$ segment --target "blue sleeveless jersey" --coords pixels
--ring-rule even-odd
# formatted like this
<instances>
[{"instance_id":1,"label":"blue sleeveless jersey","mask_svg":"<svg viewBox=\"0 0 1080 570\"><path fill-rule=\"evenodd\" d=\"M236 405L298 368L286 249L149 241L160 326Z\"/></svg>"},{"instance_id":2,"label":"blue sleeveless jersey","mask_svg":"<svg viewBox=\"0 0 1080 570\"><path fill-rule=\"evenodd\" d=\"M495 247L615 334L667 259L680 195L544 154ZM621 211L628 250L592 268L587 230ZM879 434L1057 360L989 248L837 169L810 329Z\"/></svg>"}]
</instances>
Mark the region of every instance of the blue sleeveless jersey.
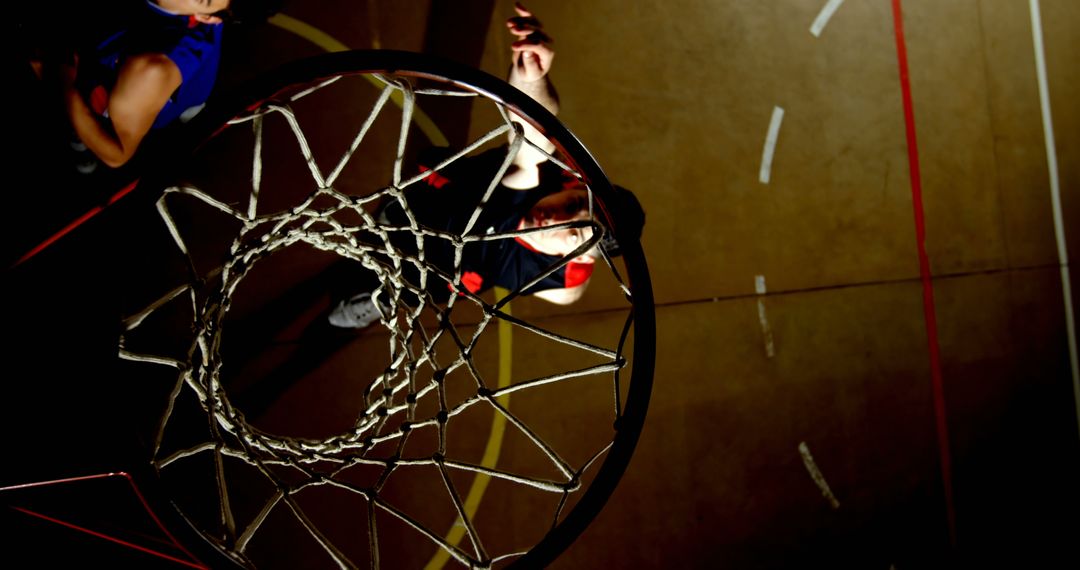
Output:
<instances>
[{"instance_id":1,"label":"blue sleeveless jersey","mask_svg":"<svg viewBox=\"0 0 1080 570\"><path fill-rule=\"evenodd\" d=\"M126 29L111 36L99 44L89 56L89 61L81 60L78 78L81 90L93 109L104 116L107 106L107 98L115 84L118 73L128 57L148 53L162 53L177 65L182 76L182 83L159 113L152 127L156 129L170 125L189 109L196 110L209 98L217 75L223 26L198 23L191 17L172 14L147 1L145 8Z\"/></svg>"}]
</instances>

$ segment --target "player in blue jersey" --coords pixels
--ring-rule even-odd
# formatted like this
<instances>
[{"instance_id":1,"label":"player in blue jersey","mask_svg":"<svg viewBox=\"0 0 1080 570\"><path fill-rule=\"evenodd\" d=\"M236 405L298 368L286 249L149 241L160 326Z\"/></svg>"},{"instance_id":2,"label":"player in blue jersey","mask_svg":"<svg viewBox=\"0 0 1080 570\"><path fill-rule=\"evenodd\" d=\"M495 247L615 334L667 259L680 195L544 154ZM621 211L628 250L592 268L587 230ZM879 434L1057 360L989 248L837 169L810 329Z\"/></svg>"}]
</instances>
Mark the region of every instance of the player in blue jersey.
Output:
<instances>
[{"instance_id":1,"label":"player in blue jersey","mask_svg":"<svg viewBox=\"0 0 1080 570\"><path fill-rule=\"evenodd\" d=\"M67 115L78 139L102 162L111 167L119 167L131 159L148 133L196 112L210 95L217 74L222 34L222 12L229 8L230 0L148 0L142 10L127 28L109 37L71 64L63 67L63 98Z\"/></svg>"}]
</instances>

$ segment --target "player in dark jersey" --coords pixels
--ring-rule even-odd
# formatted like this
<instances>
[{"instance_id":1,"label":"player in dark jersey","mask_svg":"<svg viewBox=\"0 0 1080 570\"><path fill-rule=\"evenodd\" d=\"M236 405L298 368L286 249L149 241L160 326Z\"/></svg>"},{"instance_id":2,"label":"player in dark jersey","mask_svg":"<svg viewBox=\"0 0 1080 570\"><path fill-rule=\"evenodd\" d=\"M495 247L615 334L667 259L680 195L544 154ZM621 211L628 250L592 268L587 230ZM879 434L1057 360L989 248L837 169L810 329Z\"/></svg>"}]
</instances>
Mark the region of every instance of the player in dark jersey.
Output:
<instances>
[{"instance_id":1,"label":"player in dark jersey","mask_svg":"<svg viewBox=\"0 0 1080 570\"><path fill-rule=\"evenodd\" d=\"M502 179L494 179L507 155L505 146L453 162L435 172L452 150L437 148L424 150L407 171L427 167L431 172L403 192L409 214L392 198L376 215L388 238L358 230L356 238L366 246L363 260L352 257L339 259L282 305L282 311L265 311L266 317L234 323L233 338L243 339L243 346L231 345L230 365L241 367L263 353L263 347L285 324L307 319L309 304L302 299L319 297L328 291L333 299L327 312L307 324L287 357L256 382L236 387L234 402L250 418L258 417L299 380L325 364L327 360L354 339L336 328L364 328L383 317L390 318L423 295L425 303L441 303L458 294L477 294L495 285L565 305L579 299L585 291L600 253L594 249L581 255L576 251L593 237L588 226L522 234L521 240L499 239L469 242L463 246L460 265L455 264L453 241L426 232L421 245L409 228L413 220L426 229L459 237L467 227L478 202L494 180L497 184L469 234L484 235L588 219L588 192L545 155L523 145ZM538 20L518 4L516 17L508 20L508 29L517 36L509 82L557 114L559 100L547 77L554 54ZM630 220L626 227L641 228L645 215L631 193L615 189L626 204L604 203L617 220ZM553 153L555 146L525 123L521 125L530 141ZM421 246L427 271L423 290L417 265ZM600 242L605 255L618 256L617 244ZM394 250L394 259L382 252L385 238ZM538 283L529 287L536 277L561 266Z\"/></svg>"},{"instance_id":2,"label":"player in dark jersey","mask_svg":"<svg viewBox=\"0 0 1080 570\"><path fill-rule=\"evenodd\" d=\"M588 191L534 149L523 145L473 226L473 233L499 233L588 219ZM512 290L519 289L592 238L591 228L564 228L527 234L514 239L473 242L464 247L462 262L462 286L475 294L496 285ZM426 185L406 191L407 203L420 224L461 235L481 195L487 189L506 152L504 148L460 160L425 178ZM539 102L552 113L558 113L558 97L547 76L554 56L550 38L543 32L540 22L520 4L516 5L517 16L507 21L510 32L519 38L513 45L513 62L507 81ZM580 299L589 282L596 256L592 251L575 258L524 292L556 304L568 304ZM327 318L332 325L345 328L367 327L381 316L371 290L379 284L370 279L358 288L367 289L335 304ZM425 255L431 264L447 272L453 267L451 244L443 240L426 240ZM421 169L431 169L448 151L437 149L420 155ZM527 138L551 151L554 147L528 124L521 122ZM435 300L449 295L450 286L429 283L429 292ZM384 214L391 223L402 223L405 215L393 203Z\"/></svg>"}]
</instances>

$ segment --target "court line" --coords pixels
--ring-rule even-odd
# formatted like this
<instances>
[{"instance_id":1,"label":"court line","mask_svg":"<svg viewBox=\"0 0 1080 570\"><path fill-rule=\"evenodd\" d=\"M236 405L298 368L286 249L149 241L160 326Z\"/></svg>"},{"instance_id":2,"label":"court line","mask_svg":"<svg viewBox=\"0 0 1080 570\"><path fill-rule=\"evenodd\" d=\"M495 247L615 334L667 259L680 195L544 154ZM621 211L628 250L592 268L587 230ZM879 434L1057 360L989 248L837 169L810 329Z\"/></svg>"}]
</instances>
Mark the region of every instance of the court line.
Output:
<instances>
[{"instance_id":1,"label":"court line","mask_svg":"<svg viewBox=\"0 0 1080 570\"><path fill-rule=\"evenodd\" d=\"M510 385L512 366L512 326L505 318L498 321L498 336L500 348L499 359L498 387L502 388ZM493 416L490 436L481 461L483 467L494 468L499 457L507 422L506 417L496 411ZM465 513L471 518L475 515L490 480L490 475L478 472L464 502ZM465 528L459 516L451 526L446 538L449 543L456 546L465 535ZM440 570L451 557L447 551L440 548L426 565L424 570ZM509 407L510 394L504 394L495 399L505 408ZM495 287L495 297L500 299L508 295L509 291L499 287ZM506 314L510 315L510 302L502 308Z\"/></svg>"},{"instance_id":2,"label":"court line","mask_svg":"<svg viewBox=\"0 0 1080 570\"><path fill-rule=\"evenodd\" d=\"M844 0L830 0L822 9L810 27L810 33L816 37L820 37L821 33L839 7L843 4Z\"/></svg>"},{"instance_id":3,"label":"court line","mask_svg":"<svg viewBox=\"0 0 1080 570\"><path fill-rule=\"evenodd\" d=\"M269 23L282 29L293 33L305 39L328 52L334 52L349 51L351 48L325 32L305 22L282 13L278 13L269 19ZM413 120L416 125L429 139L432 143L438 146L448 146L449 143L445 136L433 121L418 106L414 108ZM395 90L390 97L399 107L403 104L404 96L400 91ZM364 75L365 79L381 89L385 86L380 81L369 75Z\"/></svg>"},{"instance_id":4,"label":"court line","mask_svg":"<svg viewBox=\"0 0 1080 570\"><path fill-rule=\"evenodd\" d=\"M758 297L757 301L758 315L764 341L766 356L771 359L775 357L775 350L773 336L770 325L767 318L766 309L762 298L766 293L766 284L764 275L757 275L755 278L755 290Z\"/></svg>"},{"instance_id":5,"label":"court line","mask_svg":"<svg viewBox=\"0 0 1080 570\"><path fill-rule=\"evenodd\" d=\"M138 180L132 182L110 197L103 205L95 206L37 245L22 255L19 259L9 266L9 270L15 268L43 251L57 241L64 237L87 221L99 214L134 190L138 183Z\"/></svg>"},{"instance_id":6,"label":"court line","mask_svg":"<svg viewBox=\"0 0 1080 570\"><path fill-rule=\"evenodd\" d=\"M768 184L771 177L771 168L772 164L779 131L784 115L784 109L775 105L771 118L764 146L763 151L759 174L759 181L763 184Z\"/></svg>"},{"instance_id":7,"label":"court line","mask_svg":"<svg viewBox=\"0 0 1080 570\"><path fill-rule=\"evenodd\" d=\"M923 305L932 380L932 393L939 457L950 540L951 546L956 547L956 518L953 492L951 459L940 353L940 347L930 263L926 247L926 232L915 121L903 24L901 0L892 0L893 18L899 75L904 113L911 188L915 222L916 238L923 295Z\"/></svg>"},{"instance_id":8,"label":"court line","mask_svg":"<svg viewBox=\"0 0 1080 570\"><path fill-rule=\"evenodd\" d=\"M837 510L841 506L837 498L836 498L820 470L816 464L805 441L798 443L798 449L805 467L812 479L818 487L821 492L823 497L828 501L832 509Z\"/></svg>"},{"instance_id":9,"label":"court line","mask_svg":"<svg viewBox=\"0 0 1080 570\"><path fill-rule=\"evenodd\" d=\"M122 539L59 519L20 507L14 506L9 508L27 515L34 517L111 542L124 547L132 549L178 564L192 568L206 570L210 567L184 560Z\"/></svg>"},{"instance_id":10,"label":"court line","mask_svg":"<svg viewBox=\"0 0 1080 570\"><path fill-rule=\"evenodd\" d=\"M126 479L132 491L150 518L179 551L187 555L192 561L187 561L99 532L13 505L8 505L13 509L23 513L35 517L140 551L191 567L203 569L208 568L193 554L184 547L169 531L156 515L138 488L132 476L125 471L105 473L26 483L0 487L0 492L29 489L39 487L44 487L61 484L78 483L116 477L122 477Z\"/></svg>"},{"instance_id":11,"label":"court line","mask_svg":"<svg viewBox=\"0 0 1080 570\"><path fill-rule=\"evenodd\" d=\"M330 52L349 50L348 46L321 30L300 20L279 13L270 19L270 23L295 34ZM498 325L499 357L498 388L507 387L510 383L512 368L512 326L504 319L500 319ZM501 413L494 412L488 441L481 462L482 467L494 468L499 457L507 421ZM463 506L466 515L471 519L478 509L490 479L490 475L479 473L474 477ZM449 142L431 119L415 106L413 120L432 143L438 146L448 146ZM456 546L466 534L459 516L452 525L445 538L450 545ZM450 557L446 550L438 547L432 558L425 566L425 570L437 570L443 567ZM399 91L395 91L390 98L398 105L402 105L403 97ZM509 393L496 399L504 407L509 407ZM495 288L496 299L505 297L509 292L501 288ZM366 74L365 79L381 89L382 83ZM509 316L511 309L509 302L501 309Z\"/></svg>"},{"instance_id":12,"label":"court line","mask_svg":"<svg viewBox=\"0 0 1080 570\"><path fill-rule=\"evenodd\" d=\"M1078 361L1076 327L1074 319L1068 256L1061 201L1059 173L1049 94L1039 0L1030 0L1029 4L1031 20L1037 78L1049 174L1055 237L1056 238L1065 313L1072 379L1078 422L1078 430L1080 430L1080 365Z\"/></svg>"}]
</instances>

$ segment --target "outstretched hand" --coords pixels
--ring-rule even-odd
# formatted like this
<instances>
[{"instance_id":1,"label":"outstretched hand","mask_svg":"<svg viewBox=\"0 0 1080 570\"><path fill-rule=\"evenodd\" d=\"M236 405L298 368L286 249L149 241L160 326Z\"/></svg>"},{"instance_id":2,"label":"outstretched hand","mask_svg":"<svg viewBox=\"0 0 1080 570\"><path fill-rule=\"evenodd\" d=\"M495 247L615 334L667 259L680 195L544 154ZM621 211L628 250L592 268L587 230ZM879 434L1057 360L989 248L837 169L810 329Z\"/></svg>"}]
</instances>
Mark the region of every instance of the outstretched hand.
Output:
<instances>
[{"instance_id":1,"label":"outstretched hand","mask_svg":"<svg viewBox=\"0 0 1080 570\"><path fill-rule=\"evenodd\" d=\"M514 6L518 16L507 19L509 32L519 39L512 44L513 57L508 79L510 85L520 90L553 114L558 114L559 108L558 96L548 76L554 56L554 51L550 46L553 40L543 31L541 22L518 1ZM512 120L520 125L526 138L531 144L522 146L514 157L514 168L503 178L502 183L507 187L523 190L536 187L539 183L539 172L538 165L548 160L547 154L554 151L554 144L529 122L513 116ZM511 140L517 135L510 133Z\"/></svg>"},{"instance_id":2,"label":"outstretched hand","mask_svg":"<svg viewBox=\"0 0 1080 570\"><path fill-rule=\"evenodd\" d=\"M518 1L514 6L518 16L509 18L506 23L510 33L519 38L511 46L513 53L513 63L511 69L512 79L517 79L523 82L532 82L545 78L551 67L555 53L550 45L554 41L543 31L541 22Z\"/></svg>"}]
</instances>

